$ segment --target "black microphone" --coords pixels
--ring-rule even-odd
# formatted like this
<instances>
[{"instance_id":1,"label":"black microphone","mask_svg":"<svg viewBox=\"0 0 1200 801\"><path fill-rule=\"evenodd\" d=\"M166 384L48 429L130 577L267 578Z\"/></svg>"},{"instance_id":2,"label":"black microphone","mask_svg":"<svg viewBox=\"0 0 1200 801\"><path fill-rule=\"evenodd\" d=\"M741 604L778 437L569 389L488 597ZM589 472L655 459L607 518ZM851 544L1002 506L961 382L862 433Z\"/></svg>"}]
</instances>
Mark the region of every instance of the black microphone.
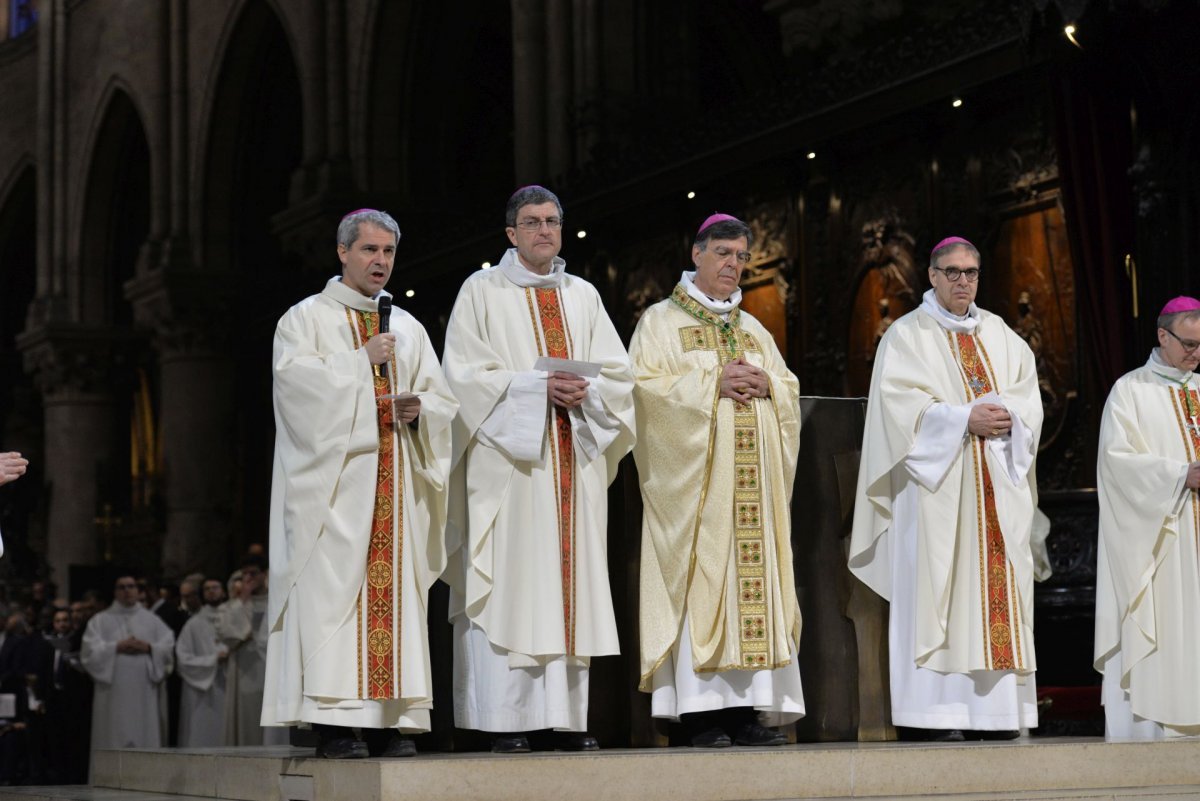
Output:
<instances>
[{"instance_id":1,"label":"black microphone","mask_svg":"<svg viewBox=\"0 0 1200 801\"><path fill-rule=\"evenodd\" d=\"M388 333L390 328L390 315L392 307L392 297L383 294L378 300L379 322L379 334ZM386 361L379 366L381 376L386 378L388 365Z\"/></svg>"}]
</instances>

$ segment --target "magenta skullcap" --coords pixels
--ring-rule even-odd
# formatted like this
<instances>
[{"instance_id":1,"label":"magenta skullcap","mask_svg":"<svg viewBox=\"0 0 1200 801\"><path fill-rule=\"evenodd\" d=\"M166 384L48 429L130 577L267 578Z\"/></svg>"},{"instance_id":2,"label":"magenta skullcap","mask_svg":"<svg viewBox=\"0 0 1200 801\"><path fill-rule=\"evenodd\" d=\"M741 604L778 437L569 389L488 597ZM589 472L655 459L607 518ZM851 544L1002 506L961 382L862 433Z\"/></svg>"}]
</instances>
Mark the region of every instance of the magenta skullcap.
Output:
<instances>
[{"instance_id":1,"label":"magenta skullcap","mask_svg":"<svg viewBox=\"0 0 1200 801\"><path fill-rule=\"evenodd\" d=\"M1178 296L1168 301L1160 312L1160 316L1165 315L1200 310L1200 300L1187 296Z\"/></svg>"},{"instance_id":2,"label":"magenta skullcap","mask_svg":"<svg viewBox=\"0 0 1200 801\"><path fill-rule=\"evenodd\" d=\"M719 213L714 213L705 220L697 231L697 236L708 228L717 223L728 221L742 222L737 218L729 214Z\"/></svg>"},{"instance_id":3,"label":"magenta skullcap","mask_svg":"<svg viewBox=\"0 0 1200 801\"><path fill-rule=\"evenodd\" d=\"M377 212L377 210L369 208L361 208L347 213L343 216L343 220L351 216L362 213L369 212Z\"/></svg>"},{"instance_id":4,"label":"magenta skullcap","mask_svg":"<svg viewBox=\"0 0 1200 801\"><path fill-rule=\"evenodd\" d=\"M931 256L939 250L954 245L964 245L977 250L973 244L966 239L958 236L952 236L943 239L934 246L931 251Z\"/></svg>"}]
</instances>

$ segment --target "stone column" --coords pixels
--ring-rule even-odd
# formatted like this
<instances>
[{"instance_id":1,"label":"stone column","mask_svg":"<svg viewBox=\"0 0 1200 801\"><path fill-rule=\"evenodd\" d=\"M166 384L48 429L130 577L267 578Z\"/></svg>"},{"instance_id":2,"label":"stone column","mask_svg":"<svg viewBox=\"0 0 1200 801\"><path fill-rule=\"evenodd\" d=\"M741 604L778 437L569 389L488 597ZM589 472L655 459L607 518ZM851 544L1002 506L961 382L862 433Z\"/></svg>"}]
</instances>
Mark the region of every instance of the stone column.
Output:
<instances>
[{"instance_id":1,"label":"stone column","mask_svg":"<svg viewBox=\"0 0 1200 801\"><path fill-rule=\"evenodd\" d=\"M26 371L32 374L43 398L45 436L44 449L45 502L47 511L47 558L54 580L66 594L73 590L69 585L71 565L97 565L102 549L94 522L100 499L98 495L102 468L112 469L118 458L113 449L115 391L121 386L126 350L132 336L114 329L58 323L34 328L18 337L18 347L23 351Z\"/></svg>"},{"instance_id":2,"label":"stone column","mask_svg":"<svg viewBox=\"0 0 1200 801\"><path fill-rule=\"evenodd\" d=\"M544 13L545 0L512 0L514 118L514 154L515 174L518 185L546 179L547 157L545 92L546 88L545 75L546 71Z\"/></svg>"},{"instance_id":3,"label":"stone column","mask_svg":"<svg viewBox=\"0 0 1200 801\"><path fill-rule=\"evenodd\" d=\"M179 576L198 570L208 575L222 575L228 566L233 524L234 482L236 478L234 438L236 434L234 364L229 354L236 345L232 337L231 288L237 285L232 277L217 273L175 269L158 271L129 282L125 289L140 324L150 329L159 360L160 414L163 484L166 506L166 535L163 543L162 570L165 576Z\"/></svg>"}]
</instances>

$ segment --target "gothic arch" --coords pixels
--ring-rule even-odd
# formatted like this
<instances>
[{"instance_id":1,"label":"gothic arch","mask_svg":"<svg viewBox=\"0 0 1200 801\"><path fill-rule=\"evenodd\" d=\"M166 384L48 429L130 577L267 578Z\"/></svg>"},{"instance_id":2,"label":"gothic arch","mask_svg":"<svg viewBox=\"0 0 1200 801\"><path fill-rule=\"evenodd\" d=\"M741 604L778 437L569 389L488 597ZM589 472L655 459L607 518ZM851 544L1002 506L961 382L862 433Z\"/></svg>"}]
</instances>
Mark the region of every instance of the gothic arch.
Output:
<instances>
[{"instance_id":1,"label":"gothic arch","mask_svg":"<svg viewBox=\"0 0 1200 801\"><path fill-rule=\"evenodd\" d=\"M271 227L271 217L287 208L291 180L302 159L303 98L293 41L273 3L263 0L246 0L232 16L224 31L202 125L199 221L197 222L200 269L227 270L266 259L280 261L281 253Z\"/></svg>"},{"instance_id":2,"label":"gothic arch","mask_svg":"<svg viewBox=\"0 0 1200 801\"><path fill-rule=\"evenodd\" d=\"M151 214L150 203L152 182L150 148L142 121L143 117L123 83L115 78L106 89L96 122L92 127L86 176L80 196L79 224L72 261L74 268L69 285L69 301L78 321L95 325L129 325L132 321L131 309L123 294L123 285L135 276L139 257L149 232Z\"/></svg>"}]
</instances>

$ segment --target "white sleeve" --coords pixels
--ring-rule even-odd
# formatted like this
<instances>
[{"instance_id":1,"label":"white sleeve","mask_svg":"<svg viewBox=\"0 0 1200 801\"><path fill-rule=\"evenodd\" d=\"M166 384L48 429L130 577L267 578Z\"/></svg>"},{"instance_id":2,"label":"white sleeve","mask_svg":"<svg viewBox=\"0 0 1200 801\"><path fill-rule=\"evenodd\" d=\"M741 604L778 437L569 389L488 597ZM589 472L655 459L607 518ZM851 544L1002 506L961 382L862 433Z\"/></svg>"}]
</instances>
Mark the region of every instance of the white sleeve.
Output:
<instances>
[{"instance_id":1,"label":"white sleeve","mask_svg":"<svg viewBox=\"0 0 1200 801\"><path fill-rule=\"evenodd\" d=\"M477 430L477 436L480 441L505 453L516 461L541 462L546 429L546 418L548 403L546 384L547 374L543 371L520 371L514 373L504 394Z\"/></svg>"},{"instance_id":2,"label":"white sleeve","mask_svg":"<svg viewBox=\"0 0 1200 801\"><path fill-rule=\"evenodd\" d=\"M927 408L922 416L913 446L903 461L903 466L912 478L929 491L935 491L962 451L962 444L966 434L971 405L956 405L937 402Z\"/></svg>"},{"instance_id":3,"label":"white sleeve","mask_svg":"<svg viewBox=\"0 0 1200 801\"><path fill-rule=\"evenodd\" d=\"M980 398L976 402L989 402L1003 405L1008 411L1013 424L1009 433L1003 436L987 439L987 446L992 452L994 457L1003 465L1008 477L1014 485L1021 485L1033 464L1036 453L1033 432L1013 409L1005 403L1001 397L992 393Z\"/></svg>"}]
</instances>

